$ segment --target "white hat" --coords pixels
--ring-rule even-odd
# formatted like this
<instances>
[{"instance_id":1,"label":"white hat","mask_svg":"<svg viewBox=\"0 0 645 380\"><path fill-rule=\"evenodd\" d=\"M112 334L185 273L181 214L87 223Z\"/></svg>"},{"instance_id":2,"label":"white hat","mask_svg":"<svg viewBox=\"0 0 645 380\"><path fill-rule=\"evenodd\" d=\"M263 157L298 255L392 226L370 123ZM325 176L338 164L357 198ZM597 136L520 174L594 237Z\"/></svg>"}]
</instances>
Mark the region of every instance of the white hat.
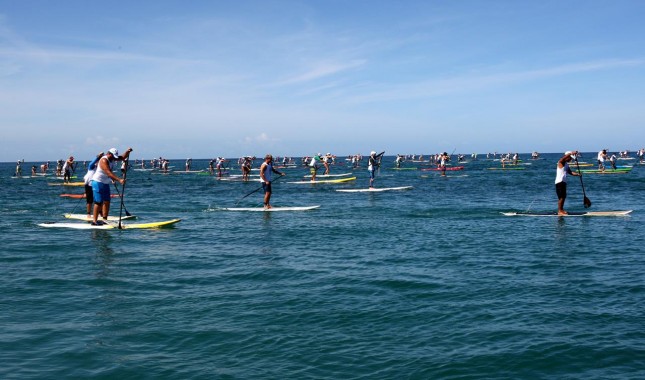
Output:
<instances>
[{"instance_id":1,"label":"white hat","mask_svg":"<svg viewBox=\"0 0 645 380\"><path fill-rule=\"evenodd\" d=\"M563 154L567 155L571 155L572 151L567 151Z\"/></svg>"},{"instance_id":2,"label":"white hat","mask_svg":"<svg viewBox=\"0 0 645 380\"><path fill-rule=\"evenodd\" d=\"M370 155L374 155L377 153L375 151L371 151Z\"/></svg>"},{"instance_id":3,"label":"white hat","mask_svg":"<svg viewBox=\"0 0 645 380\"><path fill-rule=\"evenodd\" d=\"M114 157L118 157L118 150L116 148L112 148L107 151L112 154Z\"/></svg>"}]
</instances>

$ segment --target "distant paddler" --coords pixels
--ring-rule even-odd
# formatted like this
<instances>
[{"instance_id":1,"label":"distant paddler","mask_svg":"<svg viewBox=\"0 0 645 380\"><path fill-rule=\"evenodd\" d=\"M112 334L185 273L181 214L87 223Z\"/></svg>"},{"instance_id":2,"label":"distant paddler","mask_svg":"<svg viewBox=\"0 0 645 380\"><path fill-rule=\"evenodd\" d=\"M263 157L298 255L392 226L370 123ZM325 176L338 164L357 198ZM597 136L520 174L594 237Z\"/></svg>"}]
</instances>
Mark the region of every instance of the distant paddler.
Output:
<instances>
[{"instance_id":1,"label":"distant paddler","mask_svg":"<svg viewBox=\"0 0 645 380\"><path fill-rule=\"evenodd\" d=\"M397 154L397 156L395 160L395 166L396 168L400 168L402 163L404 159L403 155Z\"/></svg>"},{"instance_id":2,"label":"distant paddler","mask_svg":"<svg viewBox=\"0 0 645 380\"><path fill-rule=\"evenodd\" d=\"M21 161L17 161L17 165L15 171L15 177L22 177L22 163ZM33 173L33 170L32 171Z\"/></svg>"},{"instance_id":3,"label":"distant paddler","mask_svg":"<svg viewBox=\"0 0 645 380\"><path fill-rule=\"evenodd\" d=\"M72 172L75 171L75 167L74 158L73 156L70 156L65 162L62 167L63 177L64 183L69 183L71 179Z\"/></svg>"},{"instance_id":4,"label":"distant paddler","mask_svg":"<svg viewBox=\"0 0 645 380\"><path fill-rule=\"evenodd\" d=\"M92 184L94 205L92 225L106 224L108 218L111 198L110 189L111 181L118 182L123 185L126 179L120 178L113 173L114 162L127 160L133 148L128 148L123 156L119 156L117 148L111 148L106 154L99 159L96 170L92 178ZM99 212L102 212L103 221L99 223L98 218Z\"/></svg>"},{"instance_id":5,"label":"distant paddler","mask_svg":"<svg viewBox=\"0 0 645 380\"><path fill-rule=\"evenodd\" d=\"M570 168L568 163L573 160L577 159L578 151L567 151L557 164L555 184L556 193L558 197L558 215L569 215L564 209L564 204L566 199L567 191L567 182L566 184L567 175L572 175L577 176L581 174L572 172Z\"/></svg>"},{"instance_id":6,"label":"distant paddler","mask_svg":"<svg viewBox=\"0 0 645 380\"><path fill-rule=\"evenodd\" d=\"M240 158L239 162L241 163L242 178L243 181L248 181L249 179L250 174L252 166L252 163L255 158L256 157L246 156L241 158Z\"/></svg>"},{"instance_id":7,"label":"distant paddler","mask_svg":"<svg viewBox=\"0 0 645 380\"><path fill-rule=\"evenodd\" d=\"M222 157L218 157L216 163L216 167L218 174L218 178L221 178L223 174L224 164L227 160L226 159Z\"/></svg>"},{"instance_id":8,"label":"distant paddler","mask_svg":"<svg viewBox=\"0 0 645 380\"><path fill-rule=\"evenodd\" d=\"M450 157L447 152L444 152L440 155L439 160L439 168L441 171L441 176L446 176L446 169L447 163L450 159Z\"/></svg>"},{"instance_id":9,"label":"distant paddler","mask_svg":"<svg viewBox=\"0 0 645 380\"><path fill-rule=\"evenodd\" d=\"M330 163L334 162L333 161L333 155L332 157L331 153L327 153L323 158L322 156L322 161L325 168L324 175L328 175L330 172Z\"/></svg>"},{"instance_id":10,"label":"distant paddler","mask_svg":"<svg viewBox=\"0 0 645 380\"><path fill-rule=\"evenodd\" d=\"M600 171L604 171L605 170L605 166L604 164L608 157L607 156L607 151L608 150L604 149L600 151L597 156L598 168Z\"/></svg>"},{"instance_id":11,"label":"distant paddler","mask_svg":"<svg viewBox=\"0 0 645 380\"><path fill-rule=\"evenodd\" d=\"M374 151L370 151L370 156L368 160L368 165L369 179L370 177L369 184L369 188L373 188L373 184L375 179L375 174L377 170L380 166L382 157L385 152L384 151L378 154Z\"/></svg>"},{"instance_id":12,"label":"distant paddler","mask_svg":"<svg viewBox=\"0 0 645 380\"><path fill-rule=\"evenodd\" d=\"M613 170L617 170L616 163L617 158L615 154L612 154L609 159L611 165Z\"/></svg>"},{"instance_id":13,"label":"distant paddler","mask_svg":"<svg viewBox=\"0 0 645 380\"><path fill-rule=\"evenodd\" d=\"M316 175L319 168L319 163L323 162L322 161L321 154L319 153L312 157L308 165L310 169L311 178L311 182L316 180Z\"/></svg>"}]
</instances>

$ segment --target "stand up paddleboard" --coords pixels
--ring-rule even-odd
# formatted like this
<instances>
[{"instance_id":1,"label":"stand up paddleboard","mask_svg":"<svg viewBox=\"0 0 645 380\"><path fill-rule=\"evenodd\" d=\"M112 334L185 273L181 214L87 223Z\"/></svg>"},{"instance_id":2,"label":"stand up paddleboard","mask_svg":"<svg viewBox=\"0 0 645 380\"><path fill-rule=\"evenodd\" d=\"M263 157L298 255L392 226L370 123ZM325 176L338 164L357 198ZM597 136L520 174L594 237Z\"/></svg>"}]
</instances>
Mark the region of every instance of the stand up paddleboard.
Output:
<instances>
[{"instance_id":1,"label":"stand up paddleboard","mask_svg":"<svg viewBox=\"0 0 645 380\"><path fill-rule=\"evenodd\" d=\"M446 166L445 171L455 171L464 170L465 167L463 166L457 166L453 167L447 167ZM440 168L423 168L422 171L444 171L444 169Z\"/></svg>"},{"instance_id":2,"label":"stand up paddleboard","mask_svg":"<svg viewBox=\"0 0 645 380\"><path fill-rule=\"evenodd\" d=\"M343 173L341 174L318 174L317 173L316 178L325 178L342 177L346 177L351 175L353 173ZM305 175L302 177L306 178L310 178L312 176L310 175Z\"/></svg>"},{"instance_id":3,"label":"stand up paddleboard","mask_svg":"<svg viewBox=\"0 0 645 380\"><path fill-rule=\"evenodd\" d=\"M629 169L607 169L603 170L595 169L589 169L585 170L585 168L579 171L583 174L625 174L631 172L632 168L627 168Z\"/></svg>"},{"instance_id":4,"label":"stand up paddleboard","mask_svg":"<svg viewBox=\"0 0 645 380\"><path fill-rule=\"evenodd\" d=\"M357 177L351 177L347 178L344 178L329 180L302 181L294 182L288 182L286 183L295 184L324 184L341 183L356 180Z\"/></svg>"},{"instance_id":5,"label":"stand up paddleboard","mask_svg":"<svg viewBox=\"0 0 645 380\"><path fill-rule=\"evenodd\" d=\"M48 183L49 186L84 186L85 184L85 183L81 181L82 182L78 182L58 183Z\"/></svg>"},{"instance_id":6,"label":"stand up paddleboard","mask_svg":"<svg viewBox=\"0 0 645 380\"><path fill-rule=\"evenodd\" d=\"M68 219L79 220L81 220L91 222L92 218L87 216L86 214L73 214L67 213L63 216ZM118 222L120 217L116 216L110 216L112 215L108 216L108 221L114 221ZM136 218L136 216L134 215L125 215L121 217L121 220L124 220Z\"/></svg>"},{"instance_id":7,"label":"stand up paddleboard","mask_svg":"<svg viewBox=\"0 0 645 380\"><path fill-rule=\"evenodd\" d=\"M119 227L118 223L111 222L103 225L93 225L89 223L79 223L57 222L48 222L46 223L39 223L38 226L48 228L57 228L80 229L119 230ZM169 227L181 221L181 219L173 219L171 220L163 221L159 222L143 223L129 224L121 223L121 229L149 229Z\"/></svg>"},{"instance_id":8,"label":"stand up paddleboard","mask_svg":"<svg viewBox=\"0 0 645 380\"><path fill-rule=\"evenodd\" d=\"M305 211L315 209L320 207L320 205L316 205L312 206L302 206L280 207L274 207L267 209L260 207L244 207L222 208L218 210L230 211L251 212L268 212L291 211Z\"/></svg>"},{"instance_id":9,"label":"stand up paddleboard","mask_svg":"<svg viewBox=\"0 0 645 380\"><path fill-rule=\"evenodd\" d=\"M378 192L393 191L404 190L408 190L414 188L411 186L401 186L401 187L379 188L373 188L351 189L338 189L335 191L340 192Z\"/></svg>"},{"instance_id":10,"label":"stand up paddleboard","mask_svg":"<svg viewBox=\"0 0 645 380\"><path fill-rule=\"evenodd\" d=\"M65 194L60 194L60 197L63 197L75 199L84 199L86 196L86 194L73 194L63 193ZM111 194L111 198L118 198L119 196L119 194Z\"/></svg>"},{"instance_id":11,"label":"stand up paddleboard","mask_svg":"<svg viewBox=\"0 0 645 380\"><path fill-rule=\"evenodd\" d=\"M546 217L550 216L561 217L580 216L599 217L605 217L626 216L630 214L633 210L624 210L620 211L607 211L585 212L570 212L566 215L558 215L557 212L502 212L503 215L508 216L529 216Z\"/></svg>"}]
</instances>

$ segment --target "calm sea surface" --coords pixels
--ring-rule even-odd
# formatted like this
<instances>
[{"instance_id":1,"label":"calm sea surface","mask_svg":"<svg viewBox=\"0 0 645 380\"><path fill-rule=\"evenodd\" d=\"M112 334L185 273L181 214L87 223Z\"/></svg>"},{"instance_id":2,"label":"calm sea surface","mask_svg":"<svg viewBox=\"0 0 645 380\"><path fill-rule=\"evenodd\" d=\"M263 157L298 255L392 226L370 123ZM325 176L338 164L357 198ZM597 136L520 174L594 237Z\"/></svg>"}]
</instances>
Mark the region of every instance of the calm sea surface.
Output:
<instances>
[{"instance_id":1,"label":"calm sea surface","mask_svg":"<svg viewBox=\"0 0 645 380\"><path fill-rule=\"evenodd\" d=\"M56 379L79 378L116 379L403 379L645 379L645 167L637 165L629 174L583 176L587 196L593 203L591 210L634 210L631 216L607 218L506 217L502 211L555 211L554 171L559 154L545 154L541 160L524 160L520 170L486 170L501 164L481 157L443 179L434 171L392 170L394 157L386 157L375 186L413 186L413 190L381 193L341 193L335 189L368 187L366 167L353 170L358 180L342 184L289 184L308 172L304 167L284 169L288 176L274 183L273 206L322 205L308 212L246 213L221 211L260 186L257 182L220 181L210 175L129 171L124 207L143 222L182 218L175 228L152 230L92 230L44 229L37 222L64 221L63 212L84 212L84 201L59 197L61 193L80 193L82 188L49 185L62 182L54 178L11 178L15 163L0 163L0 379ZM568 211L584 211L579 178L569 177ZM240 207L261 205L261 190L240 201ZM207 160L193 160L193 169L207 169ZM353 172L342 162L332 173ZM111 214L118 215L120 201L114 199ZM175 169L183 168L184 160L174 160ZM406 162L403 167L416 167L422 164ZM22 167L28 175L31 162Z\"/></svg>"}]
</instances>

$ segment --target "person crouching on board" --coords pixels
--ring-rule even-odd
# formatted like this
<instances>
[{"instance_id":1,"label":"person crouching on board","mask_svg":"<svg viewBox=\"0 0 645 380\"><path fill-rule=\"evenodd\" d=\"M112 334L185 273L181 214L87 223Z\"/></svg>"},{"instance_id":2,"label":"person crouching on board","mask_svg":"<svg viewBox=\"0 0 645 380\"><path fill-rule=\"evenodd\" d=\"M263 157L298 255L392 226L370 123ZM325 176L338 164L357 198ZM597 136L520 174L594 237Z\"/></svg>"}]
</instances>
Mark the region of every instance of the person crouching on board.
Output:
<instances>
[{"instance_id":1,"label":"person crouching on board","mask_svg":"<svg viewBox=\"0 0 645 380\"><path fill-rule=\"evenodd\" d=\"M262 186L264 191L264 209L271 209L270 201L271 195L272 174L275 173L283 177L285 174L276 170L273 166L273 159L272 155L268 154L265 156L265 160L262 164L260 168L260 177L262 182Z\"/></svg>"},{"instance_id":2,"label":"person crouching on board","mask_svg":"<svg viewBox=\"0 0 645 380\"><path fill-rule=\"evenodd\" d=\"M123 156L118 156L118 152L116 148L111 148L104 156L99 159L96 170L92 178L92 183L94 203L93 218L92 225L99 225L98 218L99 212L102 211L103 222L99 224L105 224L108 218L110 205L110 186L112 181L117 182L123 185L125 183L125 179L117 177L113 172L113 166L116 161L122 161L127 159L132 151L132 148L128 148Z\"/></svg>"},{"instance_id":3,"label":"person crouching on board","mask_svg":"<svg viewBox=\"0 0 645 380\"><path fill-rule=\"evenodd\" d=\"M564 209L564 205L566 198L566 179L568 174L576 176L581 175L578 173L572 172L570 168L568 163L573 160L577 159L578 151L567 151L562 158L558 161L557 166L555 183L556 193L558 197L558 215L569 215Z\"/></svg>"}]
</instances>

